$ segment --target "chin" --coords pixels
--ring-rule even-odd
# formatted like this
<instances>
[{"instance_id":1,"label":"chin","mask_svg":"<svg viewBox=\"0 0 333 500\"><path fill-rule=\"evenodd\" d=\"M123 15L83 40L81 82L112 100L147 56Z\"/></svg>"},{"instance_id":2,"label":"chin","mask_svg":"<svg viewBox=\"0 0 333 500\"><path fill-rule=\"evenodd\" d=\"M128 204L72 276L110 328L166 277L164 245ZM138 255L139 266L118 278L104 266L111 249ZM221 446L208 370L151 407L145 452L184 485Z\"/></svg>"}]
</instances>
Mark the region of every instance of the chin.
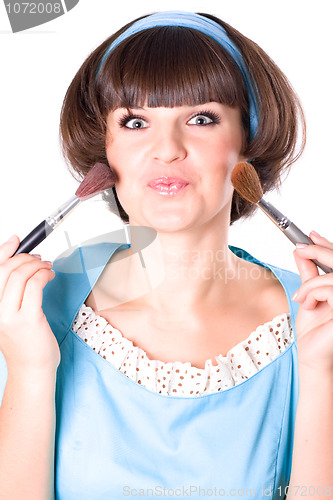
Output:
<instances>
[{"instance_id":1,"label":"chin","mask_svg":"<svg viewBox=\"0 0 333 500\"><path fill-rule=\"evenodd\" d=\"M150 217L146 224L153 228L158 232L169 233L174 233L184 231L197 226L197 221L194 221L191 217L191 220L185 220L184 217L179 217L179 215L169 216L165 216L161 217Z\"/></svg>"},{"instance_id":2,"label":"chin","mask_svg":"<svg viewBox=\"0 0 333 500\"><path fill-rule=\"evenodd\" d=\"M157 231L171 232L180 230L190 226L195 222L193 219L193 214L187 216L183 213L179 213L179 211L172 213L166 211L165 209L160 211L155 209L140 213L140 217L129 217L130 223L135 225L152 227Z\"/></svg>"}]
</instances>

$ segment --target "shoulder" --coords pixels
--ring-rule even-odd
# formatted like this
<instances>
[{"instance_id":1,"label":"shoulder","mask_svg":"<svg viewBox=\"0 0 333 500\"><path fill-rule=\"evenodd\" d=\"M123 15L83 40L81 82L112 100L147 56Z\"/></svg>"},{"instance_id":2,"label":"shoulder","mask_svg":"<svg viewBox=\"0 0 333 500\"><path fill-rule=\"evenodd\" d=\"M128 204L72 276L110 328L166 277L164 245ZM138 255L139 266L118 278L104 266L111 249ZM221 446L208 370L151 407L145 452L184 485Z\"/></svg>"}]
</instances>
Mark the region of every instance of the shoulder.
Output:
<instances>
[{"instance_id":1,"label":"shoulder","mask_svg":"<svg viewBox=\"0 0 333 500\"><path fill-rule=\"evenodd\" d=\"M64 254L54 261L53 266L55 273L54 279L45 286L43 293L43 300L42 307L49 324L59 343L62 341L69 327L71 312L75 303L78 299L80 292L86 283L87 277L81 262L82 248L77 248L70 253Z\"/></svg>"},{"instance_id":2,"label":"shoulder","mask_svg":"<svg viewBox=\"0 0 333 500\"><path fill-rule=\"evenodd\" d=\"M238 257L242 259L264 268L271 271L274 275L281 283L282 285L286 284L286 287L299 287L301 283L301 279L300 276L292 271L282 268L280 268L272 264L262 261L261 261L250 254L246 251L240 248L233 246L229 246L230 250Z\"/></svg>"},{"instance_id":3,"label":"shoulder","mask_svg":"<svg viewBox=\"0 0 333 500\"><path fill-rule=\"evenodd\" d=\"M257 282L258 297L260 297L259 305L269 310L273 307L272 314L275 307L281 308L281 312L285 312L287 306L291 313L293 322L294 322L299 305L293 302L291 298L300 286L302 282L298 274L286 269L278 267L269 263L261 261L244 250L237 247L230 246L230 250L239 258L245 260L248 264L253 266L252 279L253 283Z\"/></svg>"},{"instance_id":4,"label":"shoulder","mask_svg":"<svg viewBox=\"0 0 333 500\"><path fill-rule=\"evenodd\" d=\"M124 245L117 243L102 242L101 243L86 245L67 251L54 261L53 266L55 273L54 279L44 287L42 308L52 330L56 336L59 342L61 342L71 325L78 310L94 285L106 264L116 250Z\"/></svg>"},{"instance_id":5,"label":"shoulder","mask_svg":"<svg viewBox=\"0 0 333 500\"><path fill-rule=\"evenodd\" d=\"M284 289L287 296L291 298L292 296L301 285L302 281L300 275L292 271L269 264L265 265L271 270L282 285Z\"/></svg>"}]
</instances>

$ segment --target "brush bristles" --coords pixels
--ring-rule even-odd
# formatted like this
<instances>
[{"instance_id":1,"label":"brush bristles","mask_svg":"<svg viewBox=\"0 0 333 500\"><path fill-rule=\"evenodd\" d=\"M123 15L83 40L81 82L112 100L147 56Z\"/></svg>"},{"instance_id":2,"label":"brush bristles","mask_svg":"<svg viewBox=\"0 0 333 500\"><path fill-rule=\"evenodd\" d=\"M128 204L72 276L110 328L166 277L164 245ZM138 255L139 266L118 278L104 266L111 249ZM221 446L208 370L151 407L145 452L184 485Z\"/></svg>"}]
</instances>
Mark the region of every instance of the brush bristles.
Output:
<instances>
[{"instance_id":1,"label":"brush bristles","mask_svg":"<svg viewBox=\"0 0 333 500\"><path fill-rule=\"evenodd\" d=\"M96 163L91 169L81 183L76 192L75 195L82 200L93 196L105 190L112 188L115 184L116 180L116 176L106 164L100 163Z\"/></svg>"},{"instance_id":2,"label":"brush bristles","mask_svg":"<svg viewBox=\"0 0 333 500\"><path fill-rule=\"evenodd\" d=\"M252 165L246 162L239 162L234 168L231 175L231 181L235 189L241 197L252 203L256 203L263 197L263 193L259 177L256 171Z\"/></svg>"}]
</instances>

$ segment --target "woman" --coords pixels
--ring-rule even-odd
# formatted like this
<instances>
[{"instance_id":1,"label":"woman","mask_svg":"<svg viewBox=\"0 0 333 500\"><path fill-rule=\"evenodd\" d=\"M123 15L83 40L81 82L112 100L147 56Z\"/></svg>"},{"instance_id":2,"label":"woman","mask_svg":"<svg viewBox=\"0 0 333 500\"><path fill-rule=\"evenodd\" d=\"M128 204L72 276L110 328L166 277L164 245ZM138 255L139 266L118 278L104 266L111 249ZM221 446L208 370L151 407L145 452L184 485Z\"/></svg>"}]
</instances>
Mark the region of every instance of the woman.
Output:
<instances>
[{"instance_id":1,"label":"woman","mask_svg":"<svg viewBox=\"0 0 333 500\"><path fill-rule=\"evenodd\" d=\"M18 244L17 236L1 247L0 347L7 362L8 378L1 410L0 433L3 494L15 498L52 498L54 452L56 498L118 498L122 496L242 496L250 489L252 497L284 497L290 480L289 498L302 494L329 496L332 483L332 444L329 439L333 416L332 389L332 276L320 276L311 258L333 267L332 243L311 232L315 245L295 250L295 257L303 283L293 274L261 263L240 249L229 248L227 239L230 222L249 214L254 208L233 193L230 176L235 163L249 158L259 174L265 192L275 186L283 169L296 159L297 117L303 118L299 102L283 74L260 48L223 22L208 15L173 12L150 15L123 28L94 51L79 70L66 95L61 120L64 153L74 170L84 175L96 161L105 161L117 174L114 198L124 221L131 224L131 246L105 242L84 247L55 263L56 278L45 287L42 310L42 289L54 276L51 265L27 254L10 258ZM156 238L143 249L142 236L154 231ZM53 411L57 371L56 416ZM295 325L296 303L301 303Z\"/></svg>"}]
</instances>

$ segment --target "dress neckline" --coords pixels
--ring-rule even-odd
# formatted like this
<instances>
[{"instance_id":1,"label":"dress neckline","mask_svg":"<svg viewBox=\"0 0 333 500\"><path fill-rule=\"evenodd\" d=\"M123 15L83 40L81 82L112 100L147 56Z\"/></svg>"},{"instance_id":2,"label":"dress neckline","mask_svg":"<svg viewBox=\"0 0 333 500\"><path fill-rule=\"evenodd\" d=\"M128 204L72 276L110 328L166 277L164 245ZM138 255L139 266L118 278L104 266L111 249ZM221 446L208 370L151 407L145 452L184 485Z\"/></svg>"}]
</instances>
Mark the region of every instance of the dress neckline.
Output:
<instances>
[{"instance_id":1,"label":"dress neckline","mask_svg":"<svg viewBox=\"0 0 333 500\"><path fill-rule=\"evenodd\" d=\"M199 371L204 371L206 368L199 368L193 365L189 362L174 361L168 362L155 359L149 357L146 351L139 346L135 344L129 339L117 328L102 316L98 315L91 307L83 303L80 309L79 313L98 319L99 325L103 325L103 329L108 328L113 332L117 334L119 340L126 343L130 348L138 350L148 361L153 363L156 362L165 365L185 365ZM271 325L276 324L280 325L280 323L286 321L289 323L290 319L290 312L277 315L269 321L258 325L255 329L249 333L247 337L236 344L224 355L220 354L214 357L216 361L228 360L233 354L237 350L244 345L252 341L252 338L257 338L257 334L261 336L261 332L267 330L275 334L276 330L274 332ZM214 367L219 365L212 365L212 358L210 358L205 360L205 367L207 365Z\"/></svg>"},{"instance_id":2,"label":"dress neckline","mask_svg":"<svg viewBox=\"0 0 333 500\"><path fill-rule=\"evenodd\" d=\"M124 336L118 329L114 327L104 318L95 313L92 308L83 304L80 309L72 325L72 331L91 349L129 379L141 385L152 392L170 396L193 397L219 392L233 387L250 378L273 361L288 349L294 340L289 315L285 313L277 316L270 321L258 326L249 336L229 350L226 356L220 355L215 357L217 364L213 365L211 359L207 359L204 368L198 368L190 363L177 361L167 362L149 358L146 352Z\"/></svg>"}]
</instances>

